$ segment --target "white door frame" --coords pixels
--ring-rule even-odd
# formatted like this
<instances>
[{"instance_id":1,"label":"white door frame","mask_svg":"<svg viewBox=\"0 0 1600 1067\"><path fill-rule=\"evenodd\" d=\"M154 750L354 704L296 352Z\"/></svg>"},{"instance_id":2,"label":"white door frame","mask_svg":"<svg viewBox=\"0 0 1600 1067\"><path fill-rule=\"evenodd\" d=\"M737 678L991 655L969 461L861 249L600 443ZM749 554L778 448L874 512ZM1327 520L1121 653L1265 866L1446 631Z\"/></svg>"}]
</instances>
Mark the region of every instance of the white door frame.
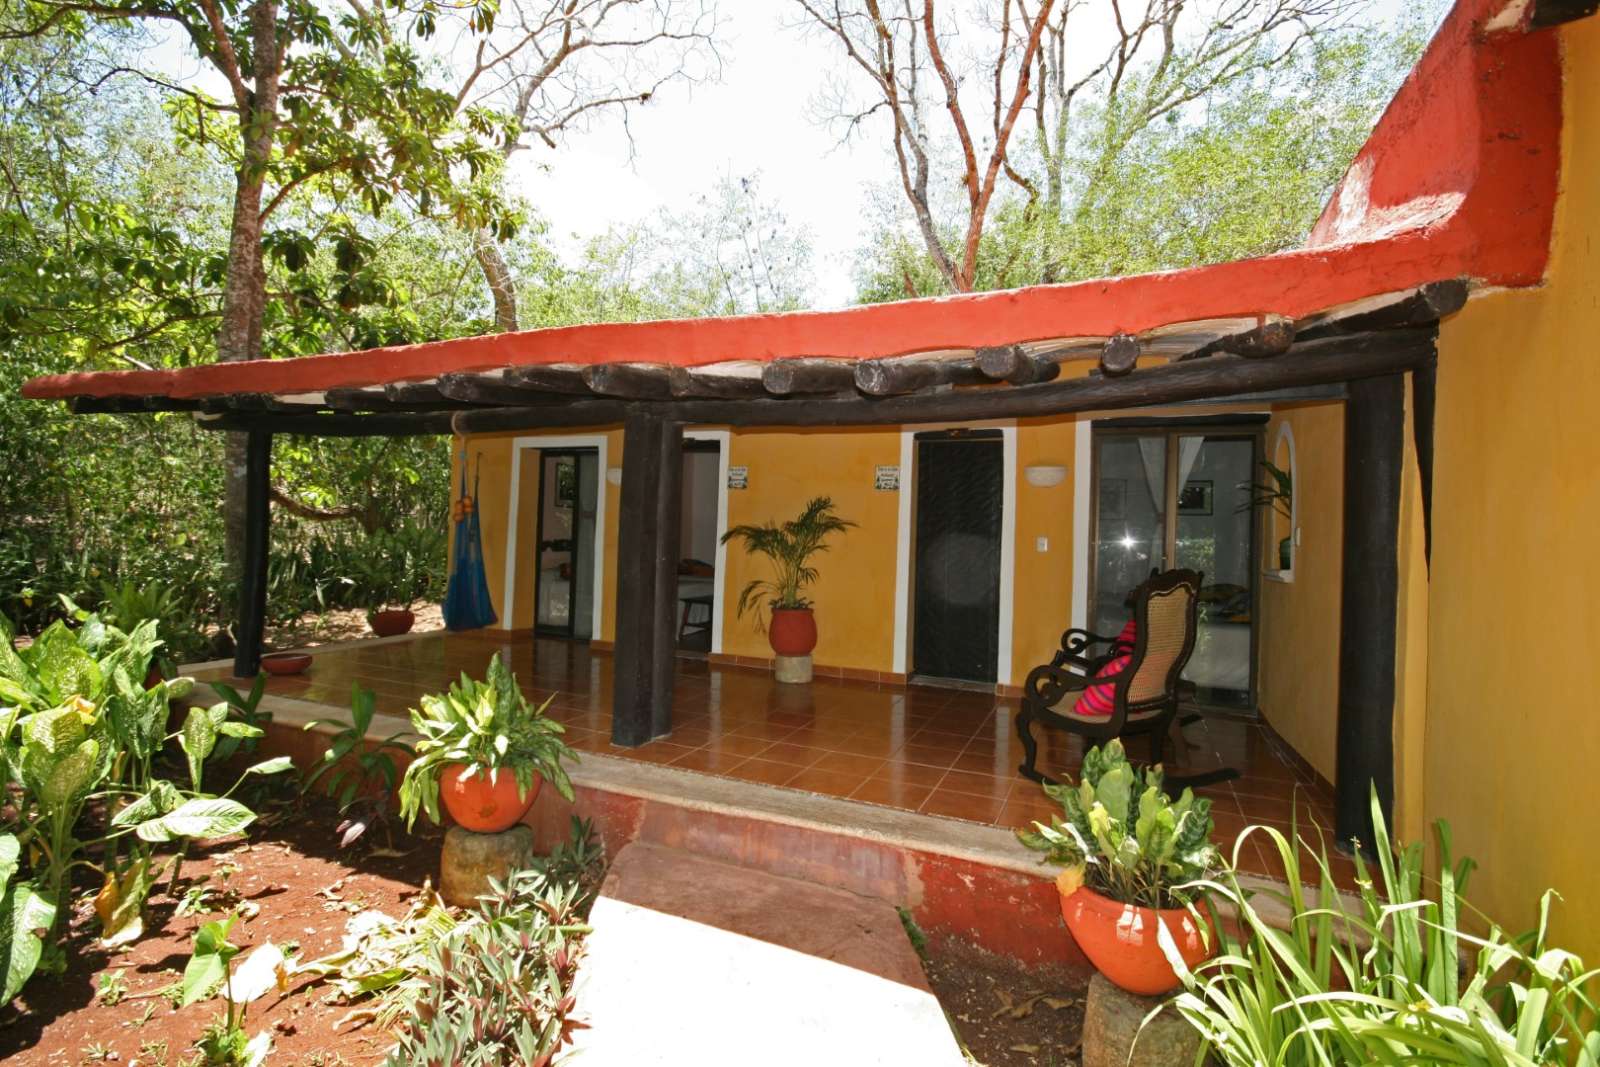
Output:
<instances>
[{"instance_id":1,"label":"white door frame","mask_svg":"<svg viewBox=\"0 0 1600 1067\"><path fill-rule=\"evenodd\" d=\"M727 547L722 538L728 527L728 472L731 434L729 430L707 430L687 429L682 433L685 440L715 441L719 447L718 489L716 521L717 542L714 559L713 598L711 625L711 654L720 654L723 649L723 630L725 603L726 563Z\"/></svg>"},{"instance_id":2,"label":"white door frame","mask_svg":"<svg viewBox=\"0 0 1600 1067\"><path fill-rule=\"evenodd\" d=\"M530 449L538 451L593 447L597 453L597 488L595 518L595 539L591 639L599 639L604 598L604 568L607 501L608 436L601 435L521 436L513 439L508 499L504 599L498 629L513 630L518 556L517 534L520 504L520 486L523 452ZM530 628L537 627L537 592Z\"/></svg>"},{"instance_id":3,"label":"white door frame","mask_svg":"<svg viewBox=\"0 0 1600 1067\"><path fill-rule=\"evenodd\" d=\"M914 486L915 434L955 429L1000 429L1002 445L1002 486L996 684L1011 685L1013 647L1017 472L1017 428L1014 420L928 424L902 429L900 439L900 473L896 554L893 662L898 673L909 675L911 671L911 651L909 647L909 610L912 593L910 577L912 526L912 497Z\"/></svg>"}]
</instances>

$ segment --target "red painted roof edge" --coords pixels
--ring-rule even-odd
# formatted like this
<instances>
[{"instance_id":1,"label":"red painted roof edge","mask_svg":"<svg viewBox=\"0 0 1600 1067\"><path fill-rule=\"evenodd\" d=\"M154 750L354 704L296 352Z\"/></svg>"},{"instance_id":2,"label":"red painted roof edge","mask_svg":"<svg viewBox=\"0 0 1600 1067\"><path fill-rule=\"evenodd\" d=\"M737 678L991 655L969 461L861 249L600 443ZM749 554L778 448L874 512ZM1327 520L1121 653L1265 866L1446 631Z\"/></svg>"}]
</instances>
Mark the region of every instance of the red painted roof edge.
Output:
<instances>
[{"instance_id":1,"label":"red painted roof edge","mask_svg":"<svg viewBox=\"0 0 1600 1067\"><path fill-rule=\"evenodd\" d=\"M1503 0L1461 0L1443 24L1338 187L1304 250L1185 270L811 312L550 328L294 359L208 365L177 370L90 372L36 378L22 392L32 398L159 395L183 398L232 393L288 393L431 378L445 372L483 370L514 364L644 361L685 365L804 356L870 358L1067 337L1138 333L1179 322L1270 313L1301 317L1355 300L1462 275L1496 287L1539 283L1547 263L1559 171L1562 75L1555 33L1481 32Z\"/></svg>"}]
</instances>

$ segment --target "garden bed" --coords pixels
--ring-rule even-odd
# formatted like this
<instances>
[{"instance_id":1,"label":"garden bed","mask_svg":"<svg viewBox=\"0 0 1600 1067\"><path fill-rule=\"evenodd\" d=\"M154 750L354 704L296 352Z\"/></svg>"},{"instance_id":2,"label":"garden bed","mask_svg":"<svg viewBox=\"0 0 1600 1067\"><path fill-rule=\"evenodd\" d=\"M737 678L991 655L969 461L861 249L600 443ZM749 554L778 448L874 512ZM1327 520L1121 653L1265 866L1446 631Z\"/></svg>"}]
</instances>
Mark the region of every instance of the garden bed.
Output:
<instances>
[{"instance_id":1,"label":"garden bed","mask_svg":"<svg viewBox=\"0 0 1600 1067\"><path fill-rule=\"evenodd\" d=\"M1079 1062L1085 999L1090 972L1057 965L1029 964L987 952L955 939L942 939L924 948L924 965L932 988L971 1062L979 1067L1066 1067Z\"/></svg>"},{"instance_id":2,"label":"garden bed","mask_svg":"<svg viewBox=\"0 0 1600 1067\"><path fill-rule=\"evenodd\" d=\"M242 919L228 936L246 952L269 940L310 960L338 950L350 915L372 908L400 917L429 878L436 876L439 853L438 831L414 836L396 833L395 848L358 846L341 852L335 832L340 817L330 803L287 803L267 807L246 838L223 839L196 851L184 867L178 897L203 886L211 890L198 914L175 915L180 902L160 888L149 900L145 935L126 950L107 952L96 941L98 926L88 899L81 897L67 937L67 970L61 977L37 974L14 1004L0 1012L0 1061L19 1066L110 1062L155 1067L181 1064L194 1059L193 1043L222 1010L216 998L178 1010L162 992L174 986L191 954L193 934L201 923L238 909ZM274 1066L378 1063L394 1039L371 1025L338 1024L352 1006L330 1002L330 987L303 975L292 978L287 993L269 993L250 1007L246 1029L272 1031Z\"/></svg>"}]
</instances>

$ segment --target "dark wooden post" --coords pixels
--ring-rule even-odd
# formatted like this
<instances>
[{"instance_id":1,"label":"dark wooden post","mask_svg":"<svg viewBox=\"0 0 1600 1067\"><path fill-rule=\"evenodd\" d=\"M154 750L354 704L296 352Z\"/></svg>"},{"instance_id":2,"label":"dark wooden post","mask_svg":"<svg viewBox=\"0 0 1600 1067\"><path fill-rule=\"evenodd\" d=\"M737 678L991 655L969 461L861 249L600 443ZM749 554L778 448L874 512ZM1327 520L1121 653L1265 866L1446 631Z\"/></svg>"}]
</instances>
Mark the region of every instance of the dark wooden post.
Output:
<instances>
[{"instance_id":1,"label":"dark wooden post","mask_svg":"<svg viewBox=\"0 0 1600 1067\"><path fill-rule=\"evenodd\" d=\"M676 652L677 582L681 514L682 426L678 422L634 408L625 415L619 535L612 741L619 746L638 746L670 732Z\"/></svg>"},{"instance_id":2,"label":"dark wooden post","mask_svg":"<svg viewBox=\"0 0 1600 1067\"><path fill-rule=\"evenodd\" d=\"M271 433L253 429L247 433L245 542L239 577L234 675L241 678L252 678L260 671L265 615L268 551L270 539L270 485Z\"/></svg>"},{"instance_id":3,"label":"dark wooden post","mask_svg":"<svg viewBox=\"0 0 1600 1067\"><path fill-rule=\"evenodd\" d=\"M1358 839L1365 851L1373 842L1369 791L1375 785L1385 820L1392 820L1394 751L1392 734L1395 693L1399 516L1405 425L1403 376L1396 374L1350 381L1345 417L1343 561L1335 797L1336 839L1343 847Z\"/></svg>"}]
</instances>

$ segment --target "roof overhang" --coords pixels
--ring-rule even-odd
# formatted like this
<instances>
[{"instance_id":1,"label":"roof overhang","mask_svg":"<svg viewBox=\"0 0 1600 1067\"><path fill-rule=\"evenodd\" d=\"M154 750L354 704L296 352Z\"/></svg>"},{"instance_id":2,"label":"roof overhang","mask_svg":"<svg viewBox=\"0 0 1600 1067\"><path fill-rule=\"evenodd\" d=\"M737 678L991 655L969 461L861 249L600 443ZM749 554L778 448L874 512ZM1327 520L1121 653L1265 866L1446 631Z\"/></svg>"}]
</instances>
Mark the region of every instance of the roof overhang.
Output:
<instances>
[{"instance_id":1,"label":"roof overhang","mask_svg":"<svg viewBox=\"0 0 1600 1067\"><path fill-rule=\"evenodd\" d=\"M25 384L24 396L71 400L79 410L197 409L231 427L247 415L309 415L323 411L444 413L498 406L567 407L601 398L685 404L744 400L753 403L823 393L854 401L955 392L988 385L1039 386L1067 359L1097 359L1108 378L1128 373L1140 355L1183 360L1280 354L1324 334L1426 324L1455 309L1470 289L1537 285L1546 271L1558 184L1561 123L1561 63L1556 35L1531 28L1558 5L1520 0L1462 0L1451 12L1336 190L1304 249L1188 270L811 312L561 327L293 359L205 365L177 370L94 372L42 377Z\"/></svg>"}]
</instances>

